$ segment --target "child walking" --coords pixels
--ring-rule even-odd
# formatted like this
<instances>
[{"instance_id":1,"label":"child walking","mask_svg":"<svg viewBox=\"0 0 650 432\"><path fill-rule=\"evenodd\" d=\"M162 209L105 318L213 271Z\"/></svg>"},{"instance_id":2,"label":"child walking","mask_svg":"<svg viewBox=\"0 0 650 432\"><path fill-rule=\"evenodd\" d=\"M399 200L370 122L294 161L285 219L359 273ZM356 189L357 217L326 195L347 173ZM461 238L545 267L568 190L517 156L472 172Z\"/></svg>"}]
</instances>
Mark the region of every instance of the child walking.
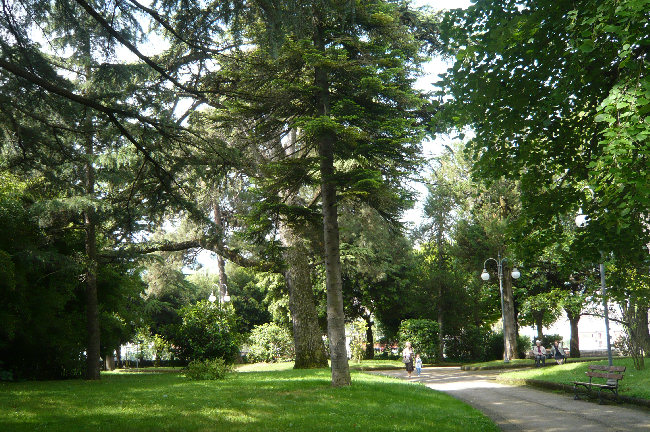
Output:
<instances>
[{"instance_id":1,"label":"child walking","mask_svg":"<svg viewBox=\"0 0 650 432\"><path fill-rule=\"evenodd\" d=\"M417 354L415 358L415 362L416 374L418 376L420 376L422 367L422 361L419 354Z\"/></svg>"}]
</instances>

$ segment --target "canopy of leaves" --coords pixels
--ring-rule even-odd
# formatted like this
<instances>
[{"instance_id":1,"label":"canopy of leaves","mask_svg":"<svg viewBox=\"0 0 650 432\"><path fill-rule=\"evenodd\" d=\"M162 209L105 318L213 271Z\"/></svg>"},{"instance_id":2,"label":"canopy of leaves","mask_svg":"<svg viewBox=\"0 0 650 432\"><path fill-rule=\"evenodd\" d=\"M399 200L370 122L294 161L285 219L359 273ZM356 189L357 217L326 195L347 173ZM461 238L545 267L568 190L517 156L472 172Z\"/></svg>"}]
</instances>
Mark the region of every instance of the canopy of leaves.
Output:
<instances>
[{"instance_id":1,"label":"canopy of leaves","mask_svg":"<svg viewBox=\"0 0 650 432\"><path fill-rule=\"evenodd\" d=\"M599 249L614 250L621 254L639 256L648 242L648 232L643 228L650 190L648 171L648 51L648 0L610 1L508 1L480 0L464 11L454 11L448 15L443 36L449 54L455 56L454 64L442 81L443 93L452 95L443 121L458 127L471 125L477 136L471 140L471 149L477 160L476 172L487 178L496 179L502 176L520 180L524 215L531 229L551 229L561 215L575 214L580 206L591 218L588 231L594 257ZM585 192L585 185L590 185L590 193Z\"/></svg>"}]
</instances>

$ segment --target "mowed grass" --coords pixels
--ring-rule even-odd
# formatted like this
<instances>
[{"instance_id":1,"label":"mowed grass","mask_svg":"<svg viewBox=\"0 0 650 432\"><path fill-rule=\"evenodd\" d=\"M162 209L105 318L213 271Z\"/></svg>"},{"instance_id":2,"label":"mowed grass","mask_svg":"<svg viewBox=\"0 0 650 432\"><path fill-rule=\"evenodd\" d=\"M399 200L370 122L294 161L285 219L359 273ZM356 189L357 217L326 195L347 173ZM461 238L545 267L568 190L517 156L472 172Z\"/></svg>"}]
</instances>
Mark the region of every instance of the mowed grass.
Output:
<instances>
[{"instance_id":1,"label":"mowed grass","mask_svg":"<svg viewBox=\"0 0 650 432\"><path fill-rule=\"evenodd\" d=\"M490 368L502 368L506 369L511 368L516 368L528 366L534 366L536 360L532 359L511 359L507 364L502 360L497 360L482 362L464 364L465 367ZM566 362L571 363L582 362L586 361L595 363L603 359L602 357L588 359L582 358L567 358ZM546 365L551 366L556 365L556 361L553 359L546 359Z\"/></svg>"},{"instance_id":2,"label":"mowed grass","mask_svg":"<svg viewBox=\"0 0 650 432\"><path fill-rule=\"evenodd\" d=\"M548 367L502 373L497 379L502 381L532 379L567 384L572 384L573 381L588 381L588 377L585 374L590 364L608 365L607 359L598 361L577 363L570 363L559 366ZM634 370L632 359L628 358L615 358L613 364L617 366L626 366L626 371L623 380L619 381L619 393L622 395L639 398L650 399L650 368L650 364L643 370ZM597 378L593 382L600 383L605 382Z\"/></svg>"},{"instance_id":3,"label":"mowed grass","mask_svg":"<svg viewBox=\"0 0 650 432\"><path fill-rule=\"evenodd\" d=\"M350 359L349 366L350 370L355 371L386 370L391 370L404 368L404 364L398 360L363 360L359 362ZM236 371L240 372L280 371L291 370L294 364L293 362L282 362L280 363L259 363L236 365Z\"/></svg>"},{"instance_id":4,"label":"mowed grass","mask_svg":"<svg viewBox=\"0 0 650 432\"><path fill-rule=\"evenodd\" d=\"M0 383L0 431L9 431L290 431L470 431L498 431L497 427L481 413L460 401L417 384L353 371L353 386L343 388L331 388L329 369L305 370L286 370L236 373L222 381L191 381L176 373L106 373L99 382L64 381Z\"/></svg>"}]
</instances>

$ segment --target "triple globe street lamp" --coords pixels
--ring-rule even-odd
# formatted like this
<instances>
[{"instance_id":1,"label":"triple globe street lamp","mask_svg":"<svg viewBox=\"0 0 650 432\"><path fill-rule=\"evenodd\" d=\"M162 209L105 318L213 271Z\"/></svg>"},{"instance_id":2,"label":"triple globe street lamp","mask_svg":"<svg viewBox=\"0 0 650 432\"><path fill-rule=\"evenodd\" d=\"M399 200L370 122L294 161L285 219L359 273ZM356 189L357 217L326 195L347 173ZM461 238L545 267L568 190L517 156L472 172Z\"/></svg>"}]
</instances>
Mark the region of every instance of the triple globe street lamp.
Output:
<instances>
[{"instance_id":1,"label":"triple globe street lamp","mask_svg":"<svg viewBox=\"0 0 650 432\"><path fill-rule=\"evenodd\" d=\"M491 258L485 259L484 266L481 276L482 280L487 281L489 280L490 276L487 271L486 266L488 261L494 261L497 265L500 293L503 329L504 345L504 362L508 363L509 361L507 345L507 336L504 304L503 281L503 264L508 258L501 258L500 253L498 253L498 259ZM518 279L521 275L519 270L514 266L510 276L514 279Z\"/></svg>"},{"instance_id":2,"label":"triple globe street lamp","mask_svg":"<svg viewBox=\"0 0 650 432\"><path fill-rule=\"evenodd\" d=\"M219 304L221 304L225 302L229 302L231 299L228 293L227 286L226 284L222 284L222 285L224 289L223 290L219 289ZM214 293L214 289L210 295L208 299L213 305L216 300L217 300L217 298ZM223 292L225 293L222 297L221 293Z\"/></svg>"}]
</instances>

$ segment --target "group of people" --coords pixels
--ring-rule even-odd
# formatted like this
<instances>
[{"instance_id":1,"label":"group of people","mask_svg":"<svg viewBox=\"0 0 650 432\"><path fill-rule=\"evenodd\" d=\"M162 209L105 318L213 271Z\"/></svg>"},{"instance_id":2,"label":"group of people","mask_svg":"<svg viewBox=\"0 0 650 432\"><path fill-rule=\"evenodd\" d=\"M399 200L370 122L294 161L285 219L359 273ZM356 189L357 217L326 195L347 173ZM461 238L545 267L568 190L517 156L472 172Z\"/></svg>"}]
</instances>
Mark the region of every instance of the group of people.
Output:
<instances>
[{"instance_id":1,"label":"group of people","mask_svg":"<svg viewBox=\"0 0 650 432\"><path fill-rule=\"evenodd\" d=\"M541 344L541 340L536 340L536 344L533 348L533 352L535 359L535 367L545 366L546 354L546 349ZM566 359L566 355L563 346L559 340L555 340L552 348L551 349L551 356L556 360L557 364L563 364Z\"/></svg>"},{"instance_id":2,"label":"group of people","mask_svg":"<svg viewBox=\"0 0 650 432\"><path fill-rule=\"evenodd\" d=\"M402 353L402 360L405 365L407 373L410 379L415 368L416 376L420 376L422 367L422 361L419 354L414 355L414 351L410 342L406 342L405 347Z\"/></svg>"},{"instance_id":3,"label":"group of people","mask_svg":"<svg viewBox=\"0 0 650 432\"><path fill-rule=\"evenodd\" d=\"M414 370L416 371L416 375L420 377L422 366L422 361L419 354L415 354L411 342L406 342L404 350L402 352L402 360L404 364L409 378L411 378ZM545 366L546 355L547 349L541 345L541 340L536 340L536 344L533 348L533 352L535 359L535 367ZM551 350L551 356L556 360L557 364L563 364L566 359L566 354L560 340L555 340Z\"/></svg>"}]
</instances>

